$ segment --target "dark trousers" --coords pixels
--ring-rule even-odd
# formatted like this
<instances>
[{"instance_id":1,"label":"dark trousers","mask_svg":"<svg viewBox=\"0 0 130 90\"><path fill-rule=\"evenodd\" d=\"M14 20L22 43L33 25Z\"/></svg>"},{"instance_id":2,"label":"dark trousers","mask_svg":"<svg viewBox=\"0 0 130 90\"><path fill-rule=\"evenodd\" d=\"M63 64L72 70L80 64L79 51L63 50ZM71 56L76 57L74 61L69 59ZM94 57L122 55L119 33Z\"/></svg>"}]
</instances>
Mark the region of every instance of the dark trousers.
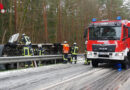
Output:
<instances>
[{"instance_id":1,"label":"dark trousers","mask_svg":"<svg viewBox=\"0 0 130 90\"><path fill-rule=\"evenodd\" d=\"M63 56L63 60L65 64L66 63L68 62L68 54L65 53Z\"/></svg>"},{"instance_id":2,"label":"dark trousers","mask_svg":"<svg viewBox=\"0 0 130 90\"><path fill-rule=\"evenodd\" d=\"M77 60L77 55L73 55L73 54L71 55L72 59L76 58L74 59Z\"/></svg>"},{"instance_id":3,"label":"dark trousers","mask_svg":"<svg viewBox=\"0 0 130 90\"><path fill-rule=\"evenodd\" d=\"M77 55L73 55L73 53L71 56L72 62L74 61L76 65L77 61ZM73 59L74 59L74 60L73 61Z\"/></svg>"}]
</instances>

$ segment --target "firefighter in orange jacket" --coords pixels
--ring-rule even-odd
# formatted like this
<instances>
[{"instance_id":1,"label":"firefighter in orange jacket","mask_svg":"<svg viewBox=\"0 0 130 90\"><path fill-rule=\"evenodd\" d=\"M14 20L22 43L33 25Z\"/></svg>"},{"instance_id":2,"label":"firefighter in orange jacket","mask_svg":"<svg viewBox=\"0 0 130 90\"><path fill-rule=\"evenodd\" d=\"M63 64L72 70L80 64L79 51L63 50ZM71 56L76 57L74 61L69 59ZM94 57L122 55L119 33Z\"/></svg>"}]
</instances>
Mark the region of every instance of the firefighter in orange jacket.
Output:
<instances>
[{"instance_id":1,"label":"firefighter in orange jacket","mask_svg":"<svg viewBox=\"0 0 130 90\"><path fill-rule=\"evenodd\" d=\"M68 43L66 42L68 41L64 41L63 48L63 57L64 63L67 63L68 61L68 55L70 48Z\"/></svg>"}]
</instances>

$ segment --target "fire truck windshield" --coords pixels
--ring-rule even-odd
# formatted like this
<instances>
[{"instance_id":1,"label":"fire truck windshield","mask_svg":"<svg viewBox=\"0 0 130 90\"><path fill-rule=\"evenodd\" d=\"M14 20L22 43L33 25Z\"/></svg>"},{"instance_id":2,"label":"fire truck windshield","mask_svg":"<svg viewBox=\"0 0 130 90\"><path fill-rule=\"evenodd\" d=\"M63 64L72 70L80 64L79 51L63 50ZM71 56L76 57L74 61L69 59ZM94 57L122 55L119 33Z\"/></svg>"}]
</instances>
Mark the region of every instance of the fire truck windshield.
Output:
<instances>
[{"instance_id":1,"label":"fire truck windshield","mask_svg":"<svg viewBox=\"0 0 130 90\"><path fill-rule=\"evenodd\" d=\"M89 40L120 40L121 34L121 27L111 26L107 26L101 27L102 26L98 27L90 27L89 30Z\"/></svg>"}]
</instances>

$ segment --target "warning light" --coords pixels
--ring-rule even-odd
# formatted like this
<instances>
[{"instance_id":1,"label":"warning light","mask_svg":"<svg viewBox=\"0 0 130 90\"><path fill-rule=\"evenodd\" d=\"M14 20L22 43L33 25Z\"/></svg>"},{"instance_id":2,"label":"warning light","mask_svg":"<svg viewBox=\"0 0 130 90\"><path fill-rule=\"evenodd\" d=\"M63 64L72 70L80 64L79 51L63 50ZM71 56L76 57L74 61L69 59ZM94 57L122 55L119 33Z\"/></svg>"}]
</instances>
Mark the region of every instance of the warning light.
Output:
<instances>
[{"instance_id":1,"label":"warning light","mask_svg":"<svg viewBox=\"0 0 130 90\"><path fill-rule=\"evenodd\" d=\"M96 18L94 18L93 17L92 22L96 22Z\"/></svg>"},{"instance_id":2,"label":"warning light","mask_svg":"<svg viewBox=\"0 0 130 90\"><path fill-rule=\"evenodd\" d=\"M3 13L1 14L5 13L5 11L4 7L2 3L0 3L0 13Z\"/></svg>"},{"instance_id":3,"label":"warning light","mask_svg":"<svg viewBox=\"0 0 130 90\"><path fill-rule=\"evenodd\" d=\"M117 20L121 20L121 16L119 16L118 15Z\"/></svg>"}]
</instances>

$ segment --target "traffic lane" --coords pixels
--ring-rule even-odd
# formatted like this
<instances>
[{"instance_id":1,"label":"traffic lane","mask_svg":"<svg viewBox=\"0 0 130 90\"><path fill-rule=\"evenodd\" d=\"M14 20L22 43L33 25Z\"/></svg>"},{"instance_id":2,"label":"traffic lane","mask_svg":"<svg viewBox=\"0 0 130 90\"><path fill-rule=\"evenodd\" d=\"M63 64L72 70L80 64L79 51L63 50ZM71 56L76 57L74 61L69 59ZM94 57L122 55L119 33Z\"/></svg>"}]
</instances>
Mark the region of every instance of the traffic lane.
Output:
<instances>
[{"instance_id":1,"label":"traffic lane","mask_svg":"<svg viewBox=\"0 0 130 90\"><path fill-rule=\"evenodd\" d=\"M55 82L48 85L45 85L45 86L44 85L39 86L38 88L36 88L35 90L46 90L46 89L50 89L53 88L52 90L54 89L54 87L56 87L59 86L59 84L62 84L72 80L72 81L75 80L75 78L78 78L81 77L83 75L87 76L87 75L91 75L91 73L93 73L96 72L101 69L102 70L103 69L103 70L107 70L108 72L111 72L111 70L108 64L102 64L102 65L101 64L99 68L92 68L91 64L90 66L85 65L86 67L91 67L92 69L86 72L86 71L73 77L64 80L60 80L59 82ZM64 84L62 88L59 88L55 90L60 90L60 89L63 89L64 90L65 88L64 88ZM93 71L95 71L93 72ZM70 87L72 87L70 86ZM76 89L76 90L78 90ZM82 61L81 61L82 62ZM109 71L108 70L109 70ZM79 71L78 71L79 72ZM106 72L107 73L107 72ZM89 77L89 76L88 76ZM70 84L71 85L71 84ZM68 89L68 88L67 88ZM71 90L71 89L70 90Z\"/></svg>"},{"instance_id":2,"label":"traffic lane","mask_svg":"<svg viewBox=\"0 0 130 90\"><path fill-rule=\"evenodd\" d=\"M31 74L30 75L33 73L43 72L41 71L45 72L50 71L56 69L56 70L60 68L66 68L70 67L62 64L56 64L58 65L53 65L40 67L36 68L30 68L18 70L8 71L4 72L0 72L0 81L3 80L5 80L9 78L13 78L14 77L15 78L21 76L19 77L23 76Z\"/></svg>"},{"instance_id":3,"label":"traffic lane","mask_svg":"<svg viewBox=\"0 0 130 90\"><path fill-rule=\"evenodd\" d=\"M25 89L30 90L44 90L48 89L48 87L52 86L58 83L64 82L72 79L76 77L76 78L83 74L84 76L84 72L89 72L86 74L90 73L88 74L92 73L93 70L96 70L94 69L92 69L88 71L85 71L82 73L81 74L79 70L78 73L78 74L71 73L71 74L67 76L63 76L64 74L61 76L60 74L59 76L60 72L59 74L55 74L55 77L48 77L50 78L46 79L46 82L42 80L36 81L38 82L33 82L25 86L19 87L12 90L21 90Z\"/></svg>"},{"instance_id":4,"label":"traffic lane","mask_svg":"<svg viewBox=\"0 0 130 90\"><path fill-rule=\"evenodd\" d=\"M95 72L99 71L95 69L90 66L83 65L84 60L83 59L79 59L81 60L78 60L78 64L74 65L76 64L65 64L57 65L47 66L38 68L30 69L32 70L28 69L27 69L23 72L23 71L23 70L18 71L18 72L16 71L11 74L11 71L9 74L5 75L7 77L8 75L8 79L5 79L5 76L3 80L1 77L0 84L0 89L5 90L24 90L22 89L29 90L38 90L43 89L58 83L61 82L67 81L72 79L70 78L75 78L75 77L84 75L84 74L88 77L89 77L88 73L90 70L90 72L94 70L96 70L93 72ZM106 70L108 69L109 71L105 73L108 73L112 71L108 66L104 64L104 66L99 66L101 67L96 69L99 69L106 68L102 70ZM10 73L11 75L11 76L9 75ZM84 86L81 87L84 88ZM25 74L21 74L23 73L24 73Z\"/></svg>"},{"instance_id":5,"label":"traffic lane","mask_svg":"<svg viewBox=\"0 0 130 90\"><path fill-rule=\"evenodd\" d=\"M87 86L87 87L90 85L86 85L87 83L98 80L96 78L95 80L93 79L99 75L100 77L101 75L110 73L112 71L109 69L97 68L95 69L94 69L88 72L85 72L81 74L78 76L74 77L71 79L57 83L50 86L44 87L46 88L42 88L39 90L79 90Z\"/></svg>"},{"instance_id":6,"label":"traffic lane","mask_svg":"<svg viewBox=\"0 0 130 90\"><path fill-rule=\"evenodd\" d=\"M12 88L14 90L21 90L25 89L30 90L38 90L40 86L41 87L44 87L52 85L53 83L57 83L65 80L76 76L82 74L84 72L85 72L89 71L93 68L84 66L84 68L80 65L81 66L75 65L72 66L75 68L69 68L66 70L62 70L55 72L51 74L51 73L48 75L43 75L45 76L42 75L37 78L36 79L36 75L33 79L34 80L30 80L25 84L27 85L21 86L20 86Z\"/></svg>"},{"instance_id":7,"label":"traffic lane","mask_svg":"<svg viewBox=\"0 0 130 90\"><path fill-rule=\"evenodd\" d=\"M103 77L98 79L98 80L91 83L90 82L90 87L88 88L91 88L92 90L96 90L94 89L99 90L115 90L119 89L121 84L125 83L126 81L130 76L130 70L124 70L121 72L116 71L118 70L113 70L114 72L110 74L109 74L106 76L101 76Z\"/></svg>"},{"instance_id":8,"label":"traffic lane","mask_svg":"<svg viewBox=\"0 0 130 90\"><path fill-rule=\"evenodd\" d=\"M27 69L28 72L26 72L22 70L19 71L19 70L12 73L11 72L3 77L3 79L1 76L0 81L0 89L4 90L13 89L13 90L16 89L20 90L19 89L23 90L23 88L25 89L31 86L32 85L35 89L36 85L40 85L40 83L45 85L50 83L55 82L61 79L63 80L64 79L70 78L78 74L80 74L84 72L86 72L92 69L92 67L90 66L87 67L87 66L80 64L75 65L67 64L63 64L59 65L53 65L56 67L50 66L48 66L53 68L46 68L46 66L43 67L39 69L40 68L34 68L34 72L33 70L28 71L30 70ZM22 72L25 73L27 74L22 74ZM34 88L29 89L31 90ZM10 73L10 77L9 75ZM45 68L47 69L44 69ZM58 78L60 79L57 79Z\"/></svg>"},{"instance_id":9,"label":"traffic lane","mask_svg":"<svg viewBox=\"0 0 130 90\"><path fill-rule=\"evenodd\" d=\"M36 73L42 71L47 72L45 71L50 71L54 69L65 68L70 67L68 65L64 64L57 64L53 65L49 65L44 67L32 68L17 70L8 71L4 72L0 72L0 80L3 79L7 79L9 77L16 77L20 75L21 76L27 74ZM83 64L84 62L84 57L80 56L79 58L78 56L78 64Z\"/></svg>"},{"instance_id":10,"label":"traffic lane","mask_svg":"<svg viewBox=\"0 0 130 90\"><path fill-rule=\"evenodd\" d=\"M121 85L125 83L130 76L130 70L124 70L120 72L116 71L118 70L109 69L105 68L106 69L98 70L95 72L86 76L87 75L84 75L78 78L73 79L73 80L62 83L57 84L54 86L49 87L49 85L47 88L43 88L40 90L115 90L119 89ZM125 89L120 89L123 90L127 90Z\"/></svg>"}]
</instances>

